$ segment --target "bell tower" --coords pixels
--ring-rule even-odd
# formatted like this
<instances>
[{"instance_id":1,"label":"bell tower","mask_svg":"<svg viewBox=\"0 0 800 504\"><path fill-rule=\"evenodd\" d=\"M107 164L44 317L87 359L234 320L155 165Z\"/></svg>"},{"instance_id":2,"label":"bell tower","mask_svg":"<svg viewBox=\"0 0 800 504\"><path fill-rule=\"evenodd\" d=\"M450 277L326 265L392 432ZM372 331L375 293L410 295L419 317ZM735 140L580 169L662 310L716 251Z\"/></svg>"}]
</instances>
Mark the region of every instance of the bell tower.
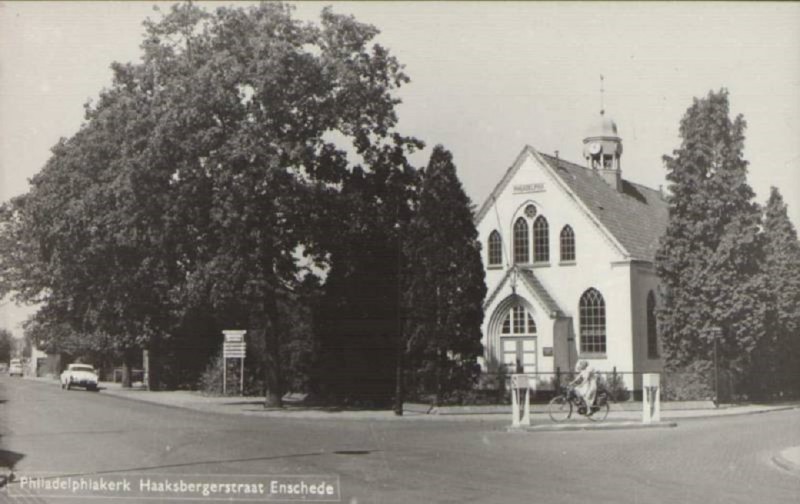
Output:
<instances>
[{"instance_id":1,"label":"bell tower","mask_svg":"<svg viewBox=\"0 0 800 504\"><path fill-rule=\"evenodd\" d=\"M600 120L590 125L583 140L583 154L589 168L596 171L607 183L618 191L622 191L621 166L620 160L622 153L622 140L618 135L616 123L605 115L605 111L603 107L603 78L601 75L601 101Z\"/></svg>"}]
</instances>

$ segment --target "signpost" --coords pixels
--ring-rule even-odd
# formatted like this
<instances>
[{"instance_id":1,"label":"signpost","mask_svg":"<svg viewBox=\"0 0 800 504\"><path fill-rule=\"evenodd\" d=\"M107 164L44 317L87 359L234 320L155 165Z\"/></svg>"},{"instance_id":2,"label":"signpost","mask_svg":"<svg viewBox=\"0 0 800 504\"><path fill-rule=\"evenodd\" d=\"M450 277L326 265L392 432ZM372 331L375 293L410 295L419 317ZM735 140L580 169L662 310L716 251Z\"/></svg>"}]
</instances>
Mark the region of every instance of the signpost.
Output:
<instances>
[{"instance_id":1,"label":"signpost","mask_svg":"<svg viewBox=\"0 0 800 504\"><path fill-rule=\"evenodd\" d=\"M523 374L513 374L511 377L512 399L512 426L519 427L520 425L531 426L530 413L530 394L532 389L535 389L535 382L530 375ZM522 414L520 417L520 407L523 400L522 409ZM519 391L524 390L524 395Z\"/></svg>"},{"instance_id":2,"label":"signpost","mask_svg":"<svg viewBox=\"0 0 800 504\"><path fill-rule=\"evenodd\" d=\"M239 382L240 388L240 395L243 395L244 361L246 353L246 344L244 337L246 331L242 330L224 330L223 333L225 338L223 345L223 395L226 395L227 389L227 359L232 358L240 359L240 378Z\"/></svg>"}]
</instances>

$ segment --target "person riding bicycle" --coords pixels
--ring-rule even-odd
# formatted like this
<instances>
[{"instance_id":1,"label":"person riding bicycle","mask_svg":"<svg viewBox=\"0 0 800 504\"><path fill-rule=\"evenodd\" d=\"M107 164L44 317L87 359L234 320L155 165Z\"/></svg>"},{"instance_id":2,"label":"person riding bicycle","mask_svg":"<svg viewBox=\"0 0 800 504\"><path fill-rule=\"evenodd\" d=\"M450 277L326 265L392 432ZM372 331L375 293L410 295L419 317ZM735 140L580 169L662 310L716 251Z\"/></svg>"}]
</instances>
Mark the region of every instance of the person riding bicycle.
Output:
<instances>
[{"instance_id":1,"label":"person riding bicycle","mask_svg":"<svg viewBox=\"0 0 800 504\"><path fill-rule=\"evenodd\" d=\"M570 384L574 389L575 393L583 400L588 414L593 413L593 406L597 390L597 376L594 370L586 360L580 360L576 366L576 372L578 375Z\"/></svg>"}]
</instances>

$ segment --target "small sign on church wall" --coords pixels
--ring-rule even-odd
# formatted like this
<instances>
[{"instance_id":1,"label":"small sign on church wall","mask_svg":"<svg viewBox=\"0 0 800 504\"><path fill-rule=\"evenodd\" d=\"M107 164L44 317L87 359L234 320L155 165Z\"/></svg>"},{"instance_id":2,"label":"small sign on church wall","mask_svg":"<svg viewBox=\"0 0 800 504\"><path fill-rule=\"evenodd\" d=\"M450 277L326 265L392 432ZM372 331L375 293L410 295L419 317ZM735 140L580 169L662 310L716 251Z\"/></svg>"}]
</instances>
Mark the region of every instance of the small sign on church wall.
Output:
<instances>
[{"instance_id":1,"label":"small sign on church wall","mask_svg":"<svg viewBox=\"0 0 800 504\"><path fill-rule=\"evenodd\" d=\"M519 184L513 186L513 194L522 194L533 193L544 192L545 188L543 183L534 183L530 184Z\"/></svg>"},{"instance_id":2,"label":"small sign on church wall","mask_svg":"<svg viewBox=\"0 0 800 504\"><path fill-rule=\"evenodd\" d=\"M553 347L544 347L542 348L543 352L543 356L548 357L552 357L553 355Z\"/></svg>"}]
</instances>

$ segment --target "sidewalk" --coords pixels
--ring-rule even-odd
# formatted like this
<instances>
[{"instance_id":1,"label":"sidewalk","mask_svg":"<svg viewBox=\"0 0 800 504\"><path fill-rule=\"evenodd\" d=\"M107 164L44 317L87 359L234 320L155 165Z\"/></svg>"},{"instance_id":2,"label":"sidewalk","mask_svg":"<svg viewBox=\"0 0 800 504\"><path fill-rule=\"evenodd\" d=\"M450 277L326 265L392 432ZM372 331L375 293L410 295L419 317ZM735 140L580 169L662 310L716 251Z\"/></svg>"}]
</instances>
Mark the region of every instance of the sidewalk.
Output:
<instances>
[{"instance_id":1,"label":"sidewalk","mask_svg":"<svg viewBox=\"0 0 800 504\"><path fill-rule=\"evenodd\" d=\"M263 398L230 396L225 397L207 396L191 391L147 391L141 388L123 389L119 383L100 382L100 393L113 396L167 406L214 413L295 419L374 420L420 420L469 421L510 423L511 410L510 406L479 407L475 406L432 408L426 405L405 404L403 417L399 417L389 410L346 409L327 407L311 407L287 403L286 407L279 409L264 409ZM769 412L797 408L799 404L763 405L725 405L715 409L709 402L689 402L685 403L664 403L661 416L663 421L672 421L680 419L728 416ZM607 421L632 422L641 421L641 402L613 403ZM531 414L534 423L549 422L544 404L533 404ZM59 386L58 380L50 378L25 377L29 379Z\"/></svg>"}]
</instances>

